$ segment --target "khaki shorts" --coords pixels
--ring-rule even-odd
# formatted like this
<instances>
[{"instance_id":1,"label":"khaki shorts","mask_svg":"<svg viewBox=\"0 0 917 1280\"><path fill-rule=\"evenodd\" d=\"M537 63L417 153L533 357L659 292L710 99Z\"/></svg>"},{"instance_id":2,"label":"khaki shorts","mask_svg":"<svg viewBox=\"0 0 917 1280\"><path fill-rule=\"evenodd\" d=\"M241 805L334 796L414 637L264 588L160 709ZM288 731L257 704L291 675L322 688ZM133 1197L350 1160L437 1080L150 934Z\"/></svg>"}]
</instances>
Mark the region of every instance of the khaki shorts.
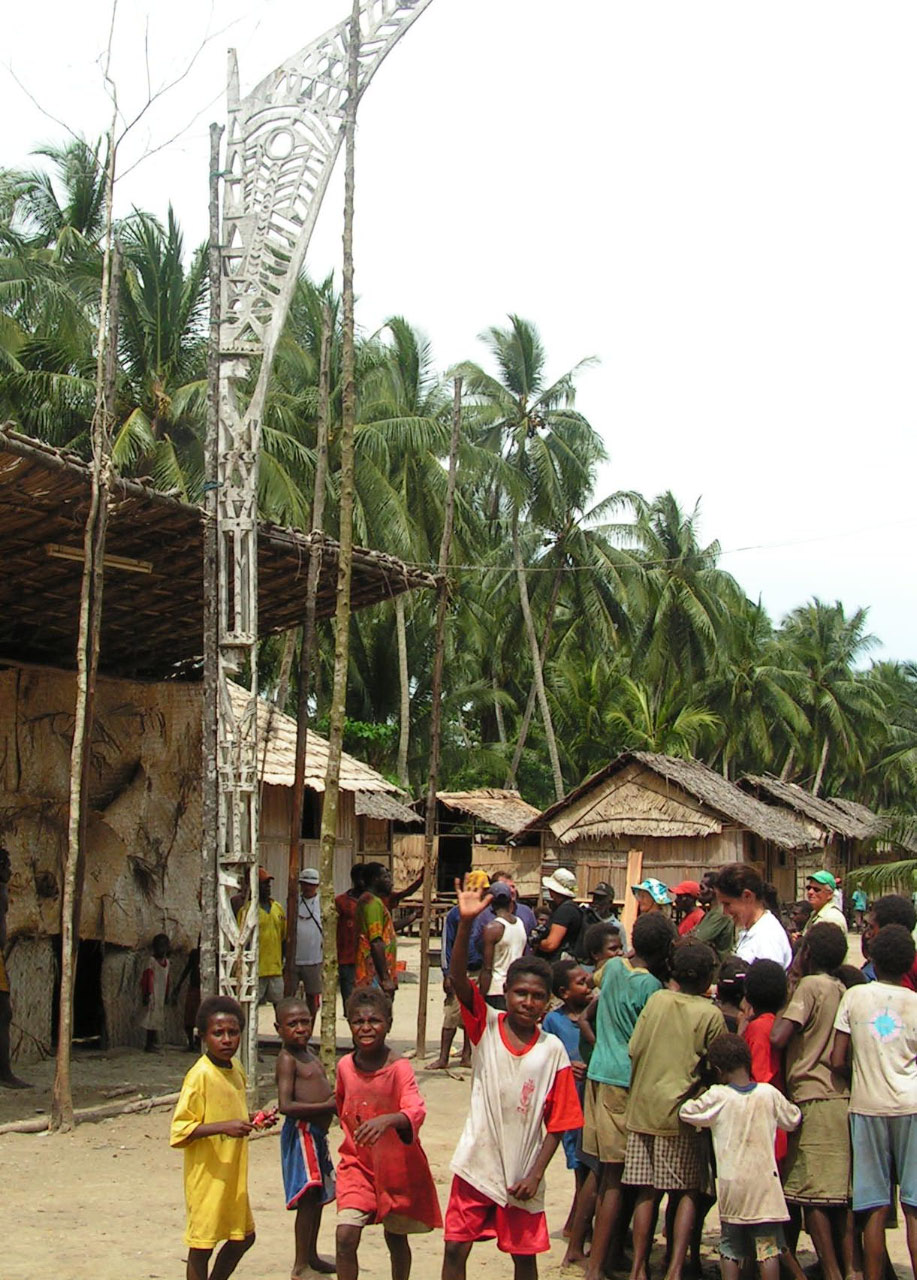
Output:
<instances>
[{"instance_id":1,"label":"khaki shorts","mask_svg":"<svg viewBox=\"0 0 917 1280\"><path fill-rule=\"evenodd\" d=\"M584 1152L596 1157L603 1163L624 1165L627 1145L627 1131L625 1125L625 1114L628 1097L628 1090L618 1086L600 1083L587 1078L584 1101L584 1122L582 1144Z\"/></svg>"},{"instance_id":2,"label":"khaki shorts","mask_svg":"<svg viewBox=\"0 0 917 1280\"><path fill-rule=\"evenodd\" d=\"M787 1155L784 1165L784 1195L788 1201L804 1205L846 1205L850 1194L851 1159L848 1117L848 1100L842 1096L828 1099L805 1101L799 1104L802 1115L801 1125L789 1134Z\"/></svg>"},{"instance_id":3,"label":"khaki shorts","mask_svg":"<svg viewBox=\"0 0 917 1280\"><path fill-rule=\"evenodd\" d=\"M426 1224L402 1214L391 1213L379 1223L389 1234L402 1235L428 1233L434 1229ZM350 1208L343 1208L337 1212L336 1219L338 1225L353 1226L362 1228L375 1224L375 1212Z\"/></svg>"},{"instance_id":4,"label":"khaki shorts","mask_svg":"<svg viewBox=\"0 0 917 1280\"><path fill-rule=\"evenodd\" d=\"M456 995L454 993L446 996L444 1000L442 1030L459 1030L463 1024L460 1001Z\"/></svg>"}]
</instances>

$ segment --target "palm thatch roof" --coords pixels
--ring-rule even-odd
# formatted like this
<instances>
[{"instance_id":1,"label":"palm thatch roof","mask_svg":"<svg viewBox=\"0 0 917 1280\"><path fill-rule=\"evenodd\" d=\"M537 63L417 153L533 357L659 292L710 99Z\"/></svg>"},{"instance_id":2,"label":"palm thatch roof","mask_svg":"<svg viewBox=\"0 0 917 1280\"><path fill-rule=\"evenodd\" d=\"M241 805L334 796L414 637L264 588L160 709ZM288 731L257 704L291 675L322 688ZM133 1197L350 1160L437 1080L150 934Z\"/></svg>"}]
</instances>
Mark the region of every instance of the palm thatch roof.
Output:
<instances>
[{"instance_id":1,"label":"palm thatch roof","mask_svg":"<svg viewBox=\"0 0 917 1280\"><path fill-rule=\"evenodd\" d=\"M820 844L819 831L790 812L766 805L700 762L640 751L623 753L513 835L514 842L532 830L549 829L565 844L583 836L602 837L609 835L704 836L717 832L723 823L736 824L785 850L814 847ZM639 812L615 810L615 797L602 785L633 765L639 765L701 804L701 810L671 823L663 810L648 814L644 804ZM577 815L572 823L566 821L574 807Z\"/></svg>"},{"instance_id":2,"label":"palm thatch roof","mask_svg":"<svg viewBox=\"0 0 917 1280\"><path fill-rule=\"evenodd\" d=\"M90 491L90 472L84 460L0 426L0 543L3 549L3 570L0 579L0 659L71 669L75 663L84 527ZM166 678L201 656L203 620L203 509L159 492L139 480L114 479L107 530L100 663L100 673L131 678ZM261 636L287 630L301 624L309 557L320 547L322 557L317 616L330 617L335 608L338 546L333 540L264 523L259 526L258 567L259 580L258 621ZM420 587L436 587L435 576L411 569L383 553L354 548L352 606L357 609Z\"/></svg>"},{"instance_id":3,"label":"palm thatch roof","mask_svg":"<svg viewBox=\"0 0 917 1280\"><path fill-rule=\"evenodd\" d=\"M769 775L749 775L742 779L739 785L769 802L789 808L825 829L830 834L858 840L874 838L882 830L882 822L864 806L851 801L824 798L813 795L794 783L787 782Z\"/></svg>"},{"instance_id":4,"label":"palm thatch roof","mask_svg":"<svg viewBox=\"0 0 917 1280\"><path fill-rule=\"evenodd\" d=\"M437 792L437 800L448 808L468 815L507 833L515 831L538 816L539 810L522 799L518 791L506 789L483 788L471 791L451 792Z\"/></svg>"},{"instance_id":5,"label":"palm thatch roof","mask_svg":"<svg viewBox=\"0 0 917 1280\"><path fill-rule=\"evenodd\" d=\"M294 781L296 730L296 721L259 697L257 701L257 721L259 776L265 784L292 788ZM340 779L341 790L361 794L365 799L369 794L403 796L399 788L369 766L346 753L342 753ZM305 786L319 792L324 792L329 746L326 739L309 729L306 741ZM244 715L249 704L249 692L233 683L230 688L233 711L239 717Z\"/></svg>"},{"instance_id":6,"label":"palm thatch roof","mask_svg":"<svg viewBox=\"0 0 917 1280\"><path fill-rule=\"evenodd\" d=\"M386 820L406 824L418 824L423 821L416 812L387 793L358 791L355 796L355 811L358 816L365 816L375 819Z\"/></svg>"},{"instance_id":7,"label":"palm thatch roof","mask_svg":"<svg viewBox=\"0 0 917 1280\"><path fill-rule=\"evenodd\" d=\"M863 834L855 838L866 839L875 838L885 834L888 826L888 820L872 812L867 806L845 798L830 797L830 803L839 808L850 817L862 824Z\"/></svg>"}]
</instances>

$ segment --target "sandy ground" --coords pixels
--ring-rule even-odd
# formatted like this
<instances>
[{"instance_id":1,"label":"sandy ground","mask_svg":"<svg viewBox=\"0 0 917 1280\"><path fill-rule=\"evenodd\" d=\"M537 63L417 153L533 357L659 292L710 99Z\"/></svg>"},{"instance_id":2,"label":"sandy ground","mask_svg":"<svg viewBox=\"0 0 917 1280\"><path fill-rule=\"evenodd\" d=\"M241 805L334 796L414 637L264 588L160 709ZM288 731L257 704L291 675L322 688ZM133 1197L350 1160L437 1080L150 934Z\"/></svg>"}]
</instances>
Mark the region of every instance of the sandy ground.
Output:
<instances>
[{"instance_id":1,"label":"sandy ground","mask_svg":"<svg viewBox=\"0 0 917 1280\"><path fill-rule=\"evenodd\" d=\"M5 1135L0 1138L0 1183L6 1229L0 1269L3 1280L30 1280L48 1274L60 1280L133 1280L184 1276L182 1156L168 1147L169 1110L82 1125L71 1135ZM292 1215L284 1211L276 1135L253 1141L250 1153L250 1190L259 1239L236 1273L243 1280L287 1280L292 1262ZM78 1056L75 1061L76 1106L108 1101L105 1093L132 1085L145 1095L178 1089L191 1057L175 1049L156 1057L128 1051ZM470 1072L433 1073L420 1070L417 1075L429 1109L422 1135L444 1209L451 1177L447 1167L466 1112ZM541 1261L541 1276L558 1276L564 1245L560 1235L572 1192L572 1178L558 1155L547 1176L547 1210L553 1248ZM27 1093L0 1092L0 1121L27 1117L48 1106L52 1063L22 1069L38 1086ZM408 982L399 990L391 1043L402 1050L413 1049L416 1033L418 987ZM414 1238L414 1280L437 1280L442 1256L441 1232ZM390 1274L380 1228L366 1230L360 1254L361 1275L383 1278ZM475 1246L469 1262L468 1277L512 1274L511 1264L491 1243ZM908 1270L903 1230L889 1232L890 1251L902 1277ZM442 993L437 984L431 991L428 1025L438 1042ZM319 1243L324 1253L333 1253L334 1212L326 1212ZM705 1245L712 1276L716 1225L715 1213L708 1218ZM261 1063L266 1097L271 1096L272 1056L266 1048ZM416 969L417 943L408 941L401 949L410 969ZM804 1265L813 1259L803 1235L799 1254ZM346 1024L339 1019L339 1044L348 1043ZM264 1010L260 1027L267 1033L271 1020ZM332 1145L337 1148L340 1130L332 1129Z\"/></svg>"}]
</instances>

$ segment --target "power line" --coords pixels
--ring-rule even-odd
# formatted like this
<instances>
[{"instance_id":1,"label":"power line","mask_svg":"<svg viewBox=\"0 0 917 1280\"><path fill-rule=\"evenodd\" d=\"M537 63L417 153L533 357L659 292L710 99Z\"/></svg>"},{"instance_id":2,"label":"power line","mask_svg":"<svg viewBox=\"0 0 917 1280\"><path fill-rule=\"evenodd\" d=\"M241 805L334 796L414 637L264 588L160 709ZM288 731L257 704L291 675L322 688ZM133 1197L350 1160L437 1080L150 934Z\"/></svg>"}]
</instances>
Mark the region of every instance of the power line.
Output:
<instances>
[{"instance_id":1,"label":"power line","mask_svg":"<svg viewBox=\"0 0 917 1280\"><path fill-rule=\"evenodd\" d=\"M719 551L716 559L732 555L763 550L773 550L833 541L840 539L917 523L917 518L840 531L835 533L779 542L752 544ZM620 566L594 564L590 565L545 565L523 566L523 571L528 574L547 573L590 573L599 571L603 568L630 567L626 565ZM449 565L449 573L473 572L516 573L518 568L514 565L499 565L484 563ZM651 560L635 560L633 567L643 569L660 567L681 562L681 556ZM404 560L408 568L431 572L438 572L438 566L430 562L413 562Z\"/></svg>"}]
</instances>

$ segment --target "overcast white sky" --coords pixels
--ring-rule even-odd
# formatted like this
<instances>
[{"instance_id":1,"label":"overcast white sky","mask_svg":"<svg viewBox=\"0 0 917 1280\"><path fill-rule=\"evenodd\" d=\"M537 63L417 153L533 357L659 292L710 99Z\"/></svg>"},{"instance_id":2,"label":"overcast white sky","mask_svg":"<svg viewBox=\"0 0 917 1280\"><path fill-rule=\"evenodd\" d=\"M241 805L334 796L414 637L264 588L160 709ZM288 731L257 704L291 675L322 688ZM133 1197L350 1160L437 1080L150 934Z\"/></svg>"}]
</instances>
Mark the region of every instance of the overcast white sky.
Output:
<instances>
[{"instance_id":1,"label":"overcast white sky","mask_svg":"<svg viewBox=\"0 0 917 1280\"><path fill-rule=\"evenodd\" d=\"M358 148L357 280L360 324L371 331L389 314L402 313L431 337L439 365L484 356L476 335L514 311L539 325L554 375L588 354L601 363L581 376L579 406L604 436L611 456L600 489L673 490L684 506L702 502L702 534L722 542L725 566L777 617L812 596L870 607L870 624L892 658L917 657L914 571L915 357L917 350L917 81L913 74L917 8L900 0L870 6L838 0L773 0L767 5L708 0L435 0L380 70L361 108ZM118 186L121 213L134 203L163 214L171 199L192 244L206 235L207 125L222 118L226 47L238 47L243 93L284 58L349 13L348 0L157 0L120 0L113 67L127 113L145 94L144 35L147 24L154 87L182 71L207 32L217 32L181 85L165 96L124 148L123 168L189 125L179 140L147 159ZM6 13L0 71L1 165L21 165L34 145L63 133L28 101L10 69L47 110L90 138L104 131L109 116L98 63L111 17L110 0L48 1ZM316 276L339 264L341 181L329 191L307 264Z\"/></svg>"}]
</instances>

